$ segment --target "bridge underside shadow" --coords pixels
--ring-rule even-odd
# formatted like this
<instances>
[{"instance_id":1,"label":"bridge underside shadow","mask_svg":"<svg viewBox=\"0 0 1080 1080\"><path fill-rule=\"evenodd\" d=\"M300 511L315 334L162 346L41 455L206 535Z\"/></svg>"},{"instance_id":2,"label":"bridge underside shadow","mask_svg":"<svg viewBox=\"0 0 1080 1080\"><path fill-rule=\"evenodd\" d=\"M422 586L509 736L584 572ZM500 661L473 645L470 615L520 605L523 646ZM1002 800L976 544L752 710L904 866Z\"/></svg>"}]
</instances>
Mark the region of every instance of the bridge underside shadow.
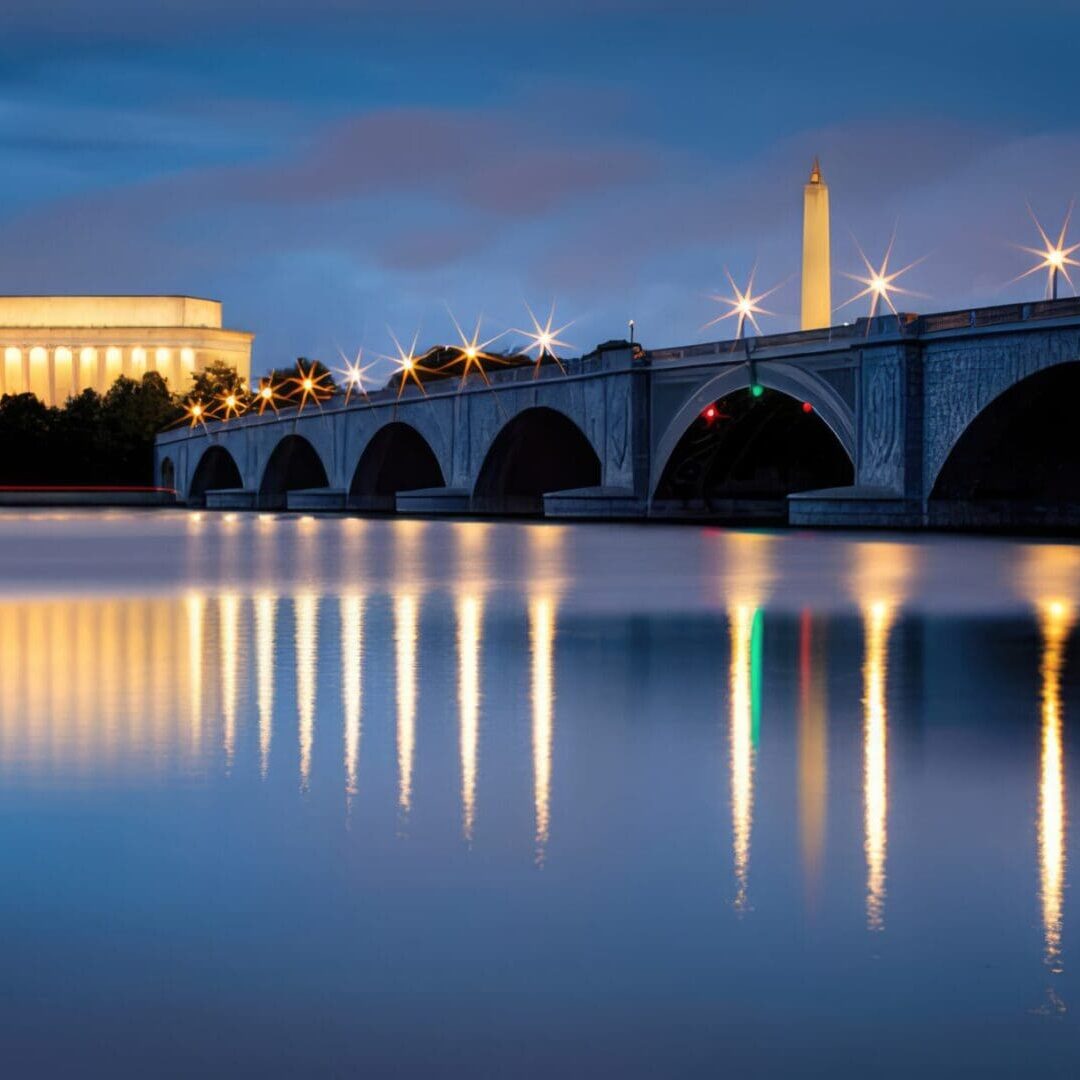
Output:
<instances>
[{"instance_id":1,"label":"bridge underside shadow","mask_svg":"<svg viewBox=\"0 0 1080 1080\"><path fill-rule=\"evenodd\" d=\"M507 423L492 443L479 472L470 503L474 512L537 516L544 512L543 495L555 492L599 486L601 479L601 463L591 444L579 427L560 412L546 407L534 407L523 412Z\"/></svg>"},{"instance_id":2,"label":"bridge underside shadow","mask_svg":"<svg viewBox=\"0 0 1080 1080\"><path fill-rule=\"evenodd\" d=\"M854 467L838 438L813 410L804 409L803 403L779 391L766 389L756 398L749 389L741 389L704 409L685 432L666 464L650 505L650 516L755 523L786 523L788 516L787 496L797 492L852 484Z\"/></svg>"},{"instance_id":3,"label":"bridge underside shadow","mask_svg":"<svg viewBox=\"0 0 1080 1080\"><path fill-rule=\"evenodd\" d=\"M373 511L394 512L397 493L445 487L445 479L435 454L428 443L416 429L402 422L393 422L380 429L372 438L361 456L353 475L348 495L349 508Z\"/></svg>"},{"instance_id":4,"label":"bridge underside shadow","mask_svg":"<svg viewBox=\"0 0 1080 1080\"><path fill-rule=\"evenodd\" d=\"M982 528L1080 528L1080 441L1076 435L1075 401L1080 400L1080 363L1067 363L1030 375L991 402L967 428L954 447L937 478L927 504L927 521L929 525Z\"/></svg>"},{"instance_id":5,"label":"bridge underside shadow","mask_svg":"<svg viewBox=\"0 0 1080 1080\"><path fill-rule=\"evenodd\" d=\"M316 450L308 440L301 436L293 434L285 437L276 446L265 467L258 494L258 507L265 509L286 509L288 501L288 492L329 487L329 482L325 468Z\"/></svg>"},{"instance_id":6,"label":"bridge underside shadow","mask_svg":"<svg viewBox=\"0 0 1080 1080\"><path fill-rule=\"evenodd\" d=\"M223 447L214 445L208 448L200 458L189 486L186 503L190 506L205 506L208 491L241 489L243 485L241 473L232 455Z\"/></svg>"}]
</instances>

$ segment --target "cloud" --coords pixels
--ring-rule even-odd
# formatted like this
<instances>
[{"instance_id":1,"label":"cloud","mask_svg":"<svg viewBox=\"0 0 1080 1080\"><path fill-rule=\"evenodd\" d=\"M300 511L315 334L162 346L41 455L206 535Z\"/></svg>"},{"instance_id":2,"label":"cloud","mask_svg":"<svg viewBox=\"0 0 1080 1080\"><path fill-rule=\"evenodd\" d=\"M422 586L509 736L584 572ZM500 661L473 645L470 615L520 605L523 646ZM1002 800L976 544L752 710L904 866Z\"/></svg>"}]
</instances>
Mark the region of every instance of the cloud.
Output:
<instances>
[{"instance_id":1,"label":"cloud","mask_svg":"<svg viewBox=\"0 0 1080 1080\"><path fill-rule=\"evenodd\" d=\"M388 271L398 272L427 271L458 262L470 256L478 255L486 249L492 238L492 229L476 223L469 225L463 224L438 224L422 228L406 228L380 240L372 249L375 260Z\"/></svg>"},{"instance_id":2,"label":"cloud","mask_svg":"<svg viewBox=\"0 0 1080 1080\"><path fill-rule=\"evenodd\" d=\"M261 32L269 28L309 27L313 22L351 24L364 20L391 18L494 18L508 15L503 0L459 0L449 13L445 0L152 0L98 0L90 5L84 0L6 0L0 11L0 33L34 35L87 40L157 38L164 34L180 38L198 37L242 26L256 26ZM671 15L676 12L718 15L723 10L707 0L548 0L530 16L536 22L557 16L612 17L633 14ZM512 16L519 21L530 13L518 11Z\"/></svg>"},{"instance_id":3,"label":"cloud","mask_svg":"<svg viewBox=\"0 0 1080 1080\"><path fill-rule=\"evenodd\" d=\"M639 148L600 139L568 141L545 130L524 131L501 111L375 110L330 126L311 138L292 143L287 153L253 164L205 167L52 203L31 211L2 228L10 240L42 248L51 236L77 237L83 245L113 246L136 234L141 242L178 223L218 215L260 219L269 242L288 234L290 221L312 226L323 224L332 234L349 210L333 204L379 203L385 209L416 201L452 210L459 220L435 225L435 234L453 241L441 246L450 251L468 247L465 234L470 217L481 232L483 217L532 218L545 216L576 200L643 184L654 168ZM398 218L407 234L410 215L406 209Z\"/></svg>"},{"instance_id":4,"label":"cloud","mask_svg":"<svg viewBox=\"0 0 1080 1080\"><path fill-rule=\"evenodd\" d=\"M264 296L283 289L271 276L288 278L302 262L307 276L302 286L286 291L297 307L288 316L279 309L258 311L258 326L301 322L314 308L309 289L340 296L330 307L343 308L349 265L369 278L381 271L383 287L399 296L410 294L410 282L425 281L442 296L451 295L457 283L442 272L472 262L478 287L491 274L522 283L536 241L520 232L536 225L545 236L558 237L560 217L573 208L643 184L651 174L647 147L560 133L534 118L526 125L504 110L375 109L325 127L257 163L193 168L121 186L42 202L0 222L0 290L25 291L210 292L224 297L249 294L260 279Z\"/></svg>"},{"instance_id":5,"label":"cloud","mask_svg":"<svg viewBox=\"0 0 1080 1080\"><path fill-rule=\"evenodd\" d=\"M694 340L713 311L707 293L722 286L725 264L740 278L757 261L761 285L792 281L776 298L780 318L765 329L786 329L797 315L801 188L813 156L819 153L832 194L834 268L856 270L852 232L874 257L898 221L897 259L931 256L910 275L911 287L929 295L912 305L926 311L1038 293L1037 283L1005 284L1026 265L1009 242L1029 239L1024 198L1048 215L1059 213L1080 170L1080 136L1070 129L1037 136L993 126L908 116L831 124L764 141L754 153L727 153L724 146L664 141L663 132L633 129L624 121L634 102L605 91L592 109L569 116L588 86L562 87L547 109L541 100L469 108L401 107L367 109L307 131L296 124L252 161L251 144L238 140L237 158L43 202L0 221L0 291L190 291L217 295L226 301L229 319L258 331L257 362L265 366L299 353L333 355L336 346L355 347L365 325L412 327L448 300L464 315L485 309L512 324L521 317L523 297L542 305L555 295L567 317L577 316L573 341L582 348L622 332L631 313L652 345ZM137 139L153 128L140 118L120 133ZM835 299L843 299L846 283L837 276Z\"/></svg>"},{"instance_id":6,"label":"cloud","mask_svg":"<svg viewBox=\"0 0 1080 1080\"><path fill-rule=\"evenodd\" d=\"M568 140L551 131L526 129L507 111L458 111L418 108L376 110L331 126L298 151L298 160L251 166L232 177L233 187L245 198L278 201L314 201L360 197L389 192L417 192L436 200L456 202L497 214L529 216L547 212L563 202L584 195L642 183L656 167L638 148L602 137Z\"/></svg>"}]
</instances>

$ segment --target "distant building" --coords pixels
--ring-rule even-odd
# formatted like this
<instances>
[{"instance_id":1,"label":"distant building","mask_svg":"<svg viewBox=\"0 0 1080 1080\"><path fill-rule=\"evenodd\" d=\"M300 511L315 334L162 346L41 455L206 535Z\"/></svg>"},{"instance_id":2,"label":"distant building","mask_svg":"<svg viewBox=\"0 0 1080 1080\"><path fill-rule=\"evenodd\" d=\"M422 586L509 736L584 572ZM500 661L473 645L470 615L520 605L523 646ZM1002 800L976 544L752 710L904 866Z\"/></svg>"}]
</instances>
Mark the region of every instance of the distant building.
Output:
<instances>
[{"instance_id":1,"label":"distant building","mask_svg":"<svg viewBox=\"0 0 1080 1080\"><path fill-rule=\"evenodd\" d=\"M191 376L211 362L222 361L234 367L245 380L249 380L252 333L222 327L222 305L219 301L180 296L0 296L0 393L13 394L30 391L48 404L59 404L88 387L103 393L121 374L137 379L150 370L159 372L175 392L187 390Z\"/></svg>"}]
</instances>

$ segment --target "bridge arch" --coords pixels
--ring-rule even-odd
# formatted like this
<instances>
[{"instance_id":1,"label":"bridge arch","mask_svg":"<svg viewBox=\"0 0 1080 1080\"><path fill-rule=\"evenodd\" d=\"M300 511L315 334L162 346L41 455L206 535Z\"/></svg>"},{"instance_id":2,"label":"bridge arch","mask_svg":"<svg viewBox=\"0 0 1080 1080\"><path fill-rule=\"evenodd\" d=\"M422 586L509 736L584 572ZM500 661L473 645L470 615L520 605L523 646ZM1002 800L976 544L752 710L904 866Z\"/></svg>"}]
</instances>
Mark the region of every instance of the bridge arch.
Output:
<instances>
[{"instance_id":1,"label":"bridge arch","mask_svg":"<svg viewBox=\"0 0 1080 1080\"><path fill-rule=\"evenodd\" d=\"M538 515L543 509L543 495L551 492L597 486L601 484L602 470L600 458L589 439L577 424L563 413L547 406L532 406L517 414L502 427L492 441L478 473L473 492L473 506L476 510Z\"/></svg>"},{"instance_id":2,"label":"bridge arch","mask_svg":"<svg viewBox=\"0 0 1080 1080\"><path fill-rule=\"evenodd\" d=\"M1075 402L1080 400L1080 361L1062 362L1027 375L997 395L979 411L958 436L933 479L928 505L931 523L992 524L997 516L1012 523L1080 525L1080 443L1075 436Z\"/></svg>"},{"instance_id":3,"label":"bridge arch","mask_svg":"<svg viewBox=\"0 0 1080 1080\"><path fill-rule=\"evenodd\" d=\"M833 421L831 425L806 391L808 383L759 372L755 381L762 389L756 394L750 389L745 369L710 381L706 400L695 394L693 415L685 408L678 414L688 422L676 441L666 433L664 445L674 444L664 458L657 457L650 505L654 512L702 514L787 521L787 495L800 491L850 485L854 478L852 451L836 431L845 432L844 417L827 398L818 398ZM804 391L796 396L790 389Z\"/></svg>"},{"instance_id":4,"label":"bridge arch","mask_svg":"<svg viewBox=\"0 0 1080 1080\"><path fill-rule=\"evenodd\" d=\"M206 493L211 490L238 489L243 487L242 473L231 453L221 445L215 444L208 447L201 456L197 464L188 488L187 499L188 503L201 505L205 503ZM162 473L164 485L165 464L163 461Z\"/></svg>"},{"instance_id":5,"label":"bridge arch","mask_svg":"<svg viewBox=\"0 0 1080 1080\"><path fill-rule=\"evenodd\" d=\"M284 505L286 492L294 490L329 487L329 481L327 471L315 447L304 437L294 433L285 436L276 444L263 471L259 489L259 503L266 508L277 508Z\"/></svg>"},{"instance_id":6,"label":"bridge arch","mask_svg":"<svg viewBox=\"0 0 1080 1080\"><path fill-rule=\"evenodd\" d=\"M764 388L777 391L801 402L810 402L814 412L833 433L851 462L855 459L855 420L853 410L833 387L813 373L788 365L766 362L756 366L755 381ZM740 364L718 374L707 380L684 402L664 428L654 448L649 490L651 496L655 493L667 464L679 442L709 404L720 400L750 385L750 365Z\"/></svg>"},{"instance_id":7,"label":"bridge arch","mask_svg":"<svg viewBox=\"0 0 1080 1080\"><path fill-rule=\"evenodd\" d=\"M349 491L350 502L362 501L371 508L393 509L396 492L445 486L446 481L436 453L426 438L413 426L402 421L393 421L378 429L368 442L360 456L352 476Z\"/></svg>"},{"instance_id":8,"label":"bridge arch","mask_svg":"<svg viewBox=\"0 0 1080 1080\"><path fill-rule=\"evenodd\" d=\"M173 459L169 456L165 456L161 462L159 476L160 487L175 491L176 481L176 469Z\"/></svg>"}]
</instances>

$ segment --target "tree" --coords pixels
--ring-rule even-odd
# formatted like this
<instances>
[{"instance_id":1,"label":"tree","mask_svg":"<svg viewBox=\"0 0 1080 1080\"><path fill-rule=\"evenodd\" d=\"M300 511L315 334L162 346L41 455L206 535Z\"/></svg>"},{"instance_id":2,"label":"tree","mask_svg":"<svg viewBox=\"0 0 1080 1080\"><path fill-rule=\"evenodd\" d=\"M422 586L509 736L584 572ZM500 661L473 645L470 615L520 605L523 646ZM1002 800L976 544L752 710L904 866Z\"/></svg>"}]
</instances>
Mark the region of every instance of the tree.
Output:
<instances>
[{"instance_id":1,"label":"tree","mask_svg":"<svg viewBox=\"0 0 1080 1080\"><path fill-rule=\"evenodd\" d=\"M264 378L273 386L278 389L278 393L283 396L292 396L298 389L297 380L309 374L323 390L324 396L338 391L333 372L321 361L300 357L292 368L274 369Z\"/></svg>"},{"instance_id":2,"label":"tree","mask_svg":"<svg viewBox=\"0 0 1080 1080\"><path fill-rule=\"evenodd\" d=\"M221 361L214 361L193 376L192 386L183 399L188 405L193 401L208 403L230 394L235 394L239 397L244 397L247 392L247 386L235 368Z\"/></svg>"},{"instance_id":3,"label":"tree","mask_svg":"<svg viewBox=\"0 0 1080 1080\"><path fill-rule=\"evenodd\" d=\"M158 372L147 372L139 381L121 375L103 396L89 389L69 399L62 408L48 407L32 393L0 397L0 483L30 485L79 484L147 485L153 483L153 446L156 433L182 417L185 410Z\"/></svg>"},{"instance_id":4,"label":"tree","mask_svg":"<svg viewBox=\"0 0 1080 1080\"><path fill-rule=\"evenodd\" d=\"M76 396L69 398L62 410L55 410L50 441L53 448L53 470L58 480L66 483L89 484L98 482L109 466L113 441L111 432L104 420L102 396L88 388Z\"/></svg>"},{"instance_id":5,"label":"tree","mask_svg":"<svg viewBox=\"0 0 1080 1080\"><path fill-rule=\"evenodd\" d=\"M111 438L109 461L105 470L109 475L108 483L144 484L152 482L154 435L183 416L183 408L170 393L164 379L156 372L147 372L139 381L120 376L102 398L102 427Z\"/></svg>"},{"instance_id":6,"label":"tree","mask_svg":"<svg viewBox=\"0 0 1080 1080\"><path fill-rule=\"evenodd\" d=\"M55 454L51 442L56 410L48 408L33 393L22 393L15 395L4 395L0 400L0 482L7 484L40 484L53 482Z\"/></svg>"}]
</instances>

